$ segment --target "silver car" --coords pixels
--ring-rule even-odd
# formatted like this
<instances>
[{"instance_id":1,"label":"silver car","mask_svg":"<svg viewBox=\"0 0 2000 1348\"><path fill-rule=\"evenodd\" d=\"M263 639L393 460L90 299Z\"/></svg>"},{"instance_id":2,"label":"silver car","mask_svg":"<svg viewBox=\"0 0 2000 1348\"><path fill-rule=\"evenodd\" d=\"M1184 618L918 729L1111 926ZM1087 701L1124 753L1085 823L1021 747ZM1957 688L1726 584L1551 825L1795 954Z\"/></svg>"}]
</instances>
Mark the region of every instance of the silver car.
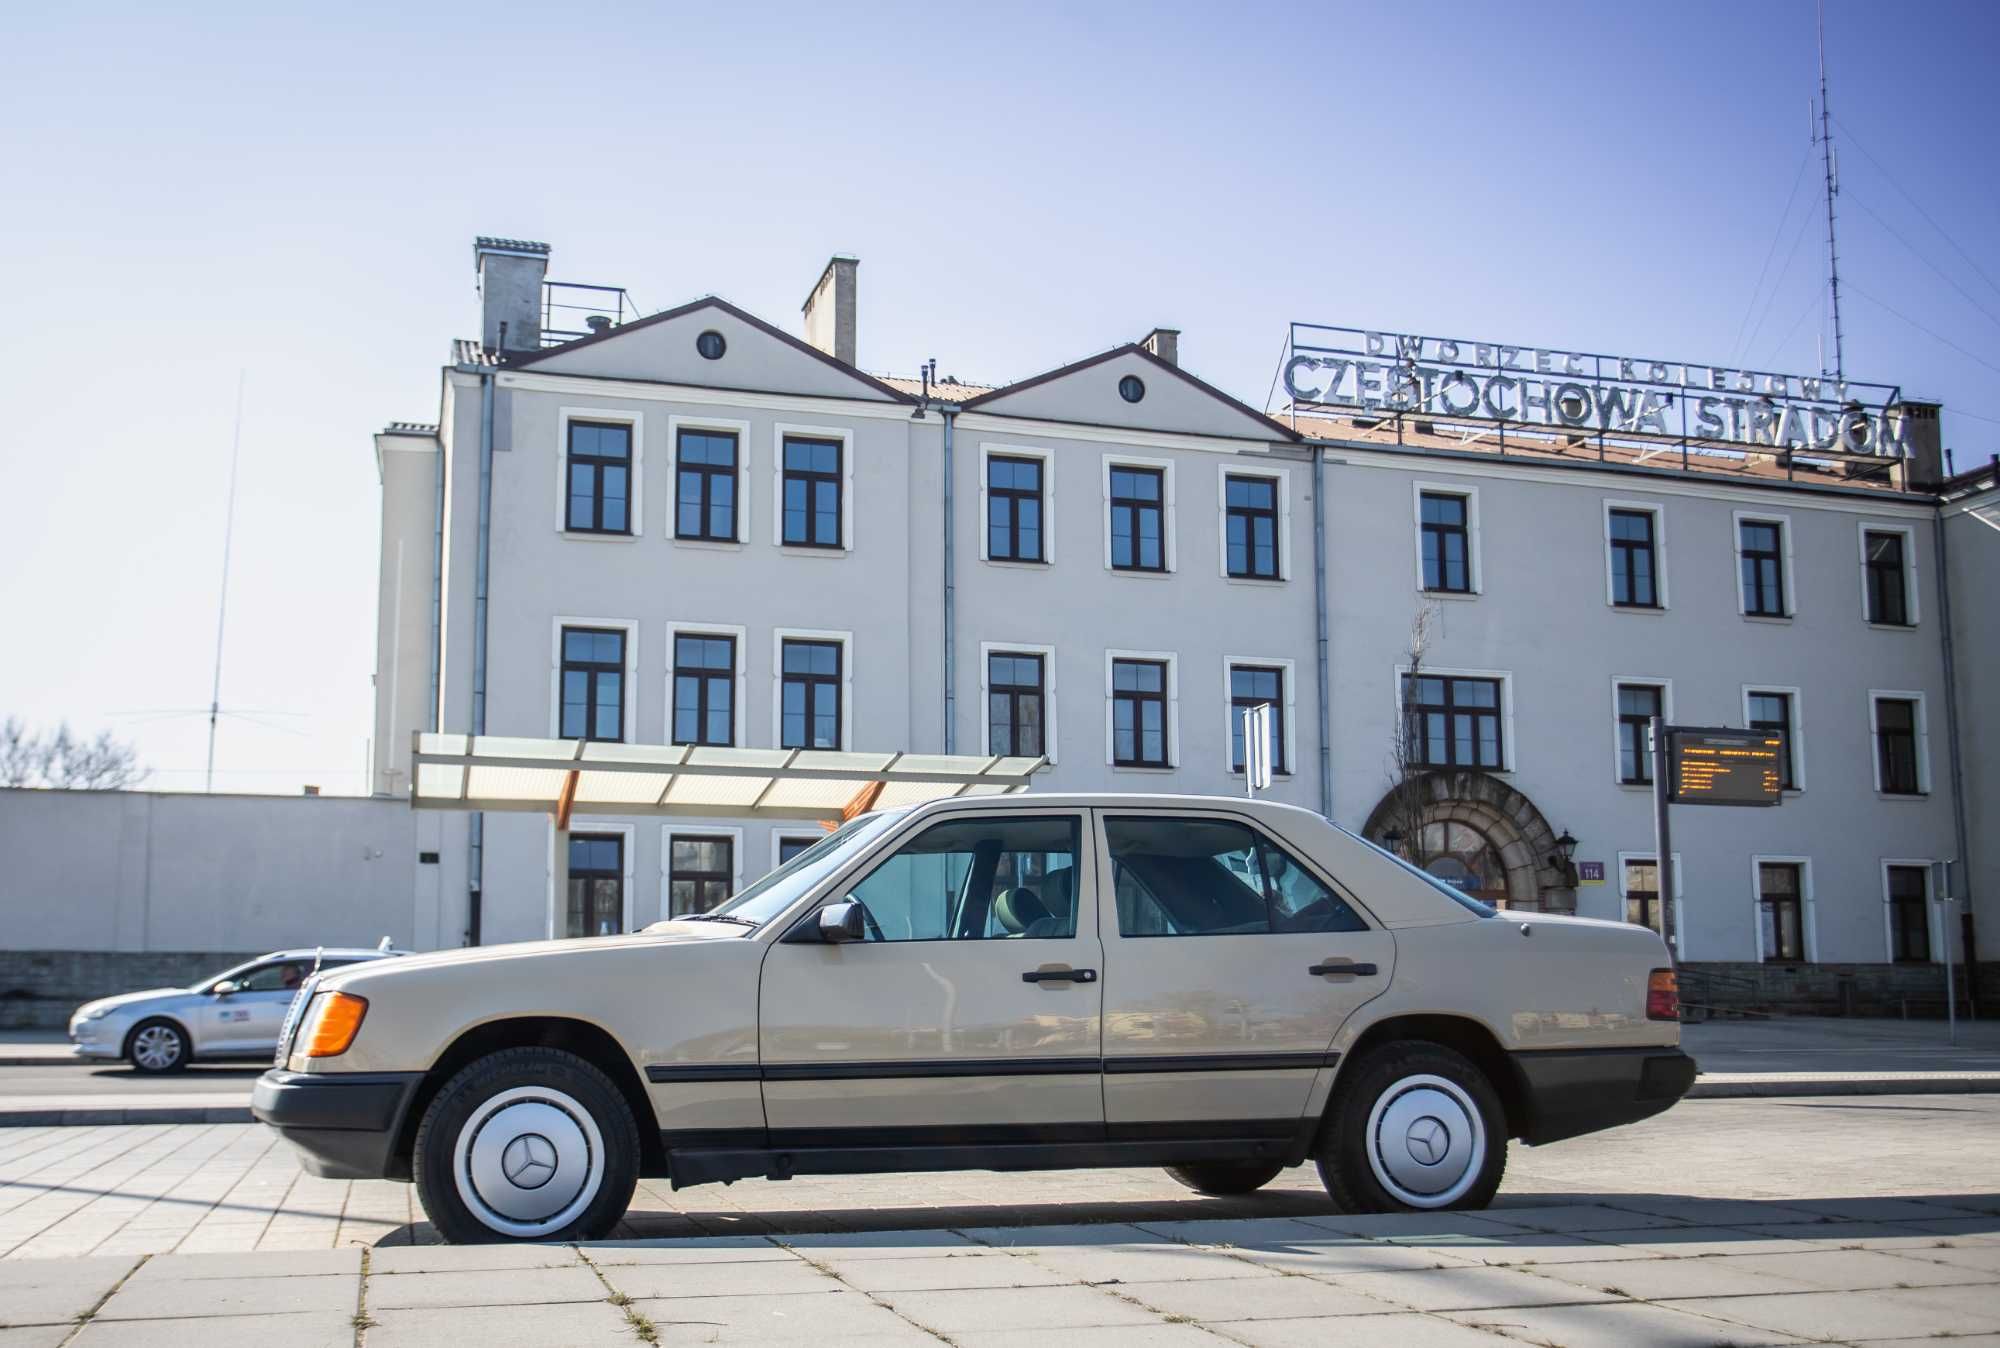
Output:
<instances>
[{"instance_id":1,"label":"silver car","mask_svg":"<svg viewBox=\"0 0 2000 1348\"><path fill-rule=\"evenodd\" d=\"M309 948L274 952L224 971L193 986L128 993L84 1003L72 1016L68 1029L75 1059L126 1060L139 1072L153 1074L177 1071L196 1058L271 1057L288 1009L299 987L315 972L398 955L385 940L379 948Z\"/></svg>"}]
</instances>

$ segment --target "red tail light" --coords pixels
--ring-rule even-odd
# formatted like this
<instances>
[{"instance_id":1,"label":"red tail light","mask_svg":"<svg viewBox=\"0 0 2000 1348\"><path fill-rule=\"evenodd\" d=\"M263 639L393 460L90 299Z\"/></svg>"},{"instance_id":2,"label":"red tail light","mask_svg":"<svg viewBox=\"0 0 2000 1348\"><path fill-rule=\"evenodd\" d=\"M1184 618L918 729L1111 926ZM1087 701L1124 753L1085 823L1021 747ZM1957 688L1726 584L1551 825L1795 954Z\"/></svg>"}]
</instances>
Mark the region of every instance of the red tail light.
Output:
<instances>
[{"instance_id":1,"label":"red tail light","mask_svg":"<svg viewBox=\"0 0 2000 1348\"><path fill-rule=\"evenodd\" d=\"M1671 1021L1678 1019L1679 1005L1676 972L1671 969L1656 969L1651 971L1648 984L1646 1004L1646 1018L1650 1020Z\"/></svg>"}]
</instances>

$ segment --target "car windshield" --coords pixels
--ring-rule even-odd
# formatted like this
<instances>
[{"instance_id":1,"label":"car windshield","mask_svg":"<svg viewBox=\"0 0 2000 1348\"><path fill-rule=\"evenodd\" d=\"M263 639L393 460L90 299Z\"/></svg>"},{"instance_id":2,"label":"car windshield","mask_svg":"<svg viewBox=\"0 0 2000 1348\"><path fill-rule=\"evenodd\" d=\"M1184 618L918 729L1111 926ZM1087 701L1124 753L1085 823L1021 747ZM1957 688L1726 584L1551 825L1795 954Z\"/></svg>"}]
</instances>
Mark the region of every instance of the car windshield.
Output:
<instances>
[{"instance_id":1,"label":"car windshield","mask_svg":"<svg viewBox=\"0 0 2000 1348\"><path fill-rule=\"evenodd\" d=\"M1492 906L1471 897L1445 883L1437 877L1372 841L1335 824L1334 828L1367 847L1423 881L1461 906L1482 917L1495 917L1498 910Z\"/></svg>"},{"instance_id":2,"label":"car windshield","mask_svg":"<svg viewBox=\"0 0 2000 1348\"><path fill-rule=\"evenodd\" d=\"M907 813L906 809L866 814L849 821L703 917L713 920L732 920L751 926L759 926L778 915L851 857L856 849L873 841Z\"/></svg>"}]
</instances>

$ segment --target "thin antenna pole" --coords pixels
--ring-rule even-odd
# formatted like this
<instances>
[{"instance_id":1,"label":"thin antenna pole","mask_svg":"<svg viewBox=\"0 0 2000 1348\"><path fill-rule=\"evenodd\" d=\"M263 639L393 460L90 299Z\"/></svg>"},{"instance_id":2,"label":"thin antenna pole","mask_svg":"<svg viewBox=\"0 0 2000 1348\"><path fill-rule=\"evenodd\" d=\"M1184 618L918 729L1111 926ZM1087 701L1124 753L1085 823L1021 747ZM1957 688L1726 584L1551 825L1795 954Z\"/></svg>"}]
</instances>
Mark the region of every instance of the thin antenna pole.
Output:
<instances>
[{"instance_id":1,"label":"thin antenna pole","mask_svg":"<svg viewBox=\"0 0 2000 1348\"><path fill-rule=\"evenodd\" d=\"M247 372L240 370L237 393L225 522L225 531L211 705L209 709L209 726L204 793L212 793L226 610L227 593L237 480L244 389Z\"/></svg>"},{"instance_id":2,"label":"thin antenna pole","mask_svg":"<svg viewBox=\"0 0 2000 1348\"><path fill-rule=\"evenodd\" d=\"M1838 258L1835 236L1835 200L1838 189L1830 135L1830 118L1824 36L1824 0L1818 0L1818 20L1820 145L1822 149L1826 199L1829 261L1830 309L1834 342L1834 374L1837 381L1844 381L1844 352L1839 295ZM1822 373L1826 372L1822 356Z\"/></svg>"}]
</instances>

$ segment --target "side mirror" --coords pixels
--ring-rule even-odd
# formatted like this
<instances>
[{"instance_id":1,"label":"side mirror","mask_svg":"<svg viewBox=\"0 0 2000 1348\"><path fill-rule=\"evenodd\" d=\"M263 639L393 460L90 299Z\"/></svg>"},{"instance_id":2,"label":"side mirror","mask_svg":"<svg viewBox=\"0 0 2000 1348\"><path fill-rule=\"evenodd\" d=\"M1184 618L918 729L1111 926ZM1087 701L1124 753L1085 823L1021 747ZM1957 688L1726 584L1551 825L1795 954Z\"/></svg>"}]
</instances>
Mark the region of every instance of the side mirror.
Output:
<instances>
[{"instance_id":1,"label":"side mirror","mask_svg":"<svg viewBox=\"0 0 2000 1348\"><path fill-rule=\"evenodd\" d=\"M821 941L832 944L864 941L866 936L865 923L865 910L861 904L851 899L820 909L817 918L817 931Z\"/></svg>"},{"instance_id":2,"label":"side mirror","mask_svg":"<svg viewBox=\"0 0 2000 1348\"><path fill-rule=\"evenodd\" d=\"M237 981L224 979L213 986L212 991L214 996L224 998L231 996L241 990L241 986Z\"/></svg>"}]
</instances>

